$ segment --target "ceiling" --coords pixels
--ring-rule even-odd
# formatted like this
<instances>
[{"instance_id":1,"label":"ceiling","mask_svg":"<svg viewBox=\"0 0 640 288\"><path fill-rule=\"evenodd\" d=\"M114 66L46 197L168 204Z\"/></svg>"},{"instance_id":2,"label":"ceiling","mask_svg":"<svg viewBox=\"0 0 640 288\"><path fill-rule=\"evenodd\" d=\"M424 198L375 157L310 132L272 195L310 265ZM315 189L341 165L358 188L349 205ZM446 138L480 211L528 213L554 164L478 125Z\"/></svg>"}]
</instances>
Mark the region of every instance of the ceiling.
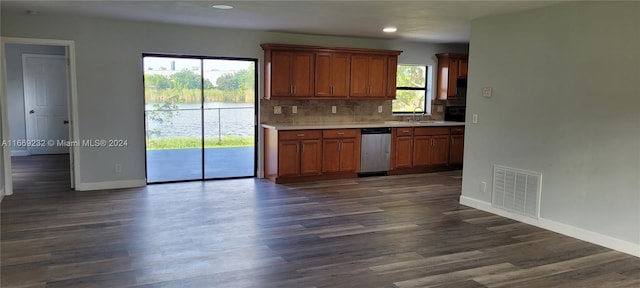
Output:
<instances>
[{"instance_id":1,"label":"ceiling","mask_svg":"<svg viewBox=\"0 0 640 288\"><path fill-rule=\"evenodd\" d=\"M369 1L207 1L95 1L12 1L2 0L0 5L0 9L29 14L34 17L41 17L47 14L79 14L98 17L216 27L235 28L296 33L381 38L440 43L468 43L470 36L470 21L476 18L532 9L556 4L561 1ZM235 9L223 10L210 8L214 4L231 4ZM394 26L398 28L397 33L390 34L380 31L387 26Z\"/></svg>"}]
</instances>

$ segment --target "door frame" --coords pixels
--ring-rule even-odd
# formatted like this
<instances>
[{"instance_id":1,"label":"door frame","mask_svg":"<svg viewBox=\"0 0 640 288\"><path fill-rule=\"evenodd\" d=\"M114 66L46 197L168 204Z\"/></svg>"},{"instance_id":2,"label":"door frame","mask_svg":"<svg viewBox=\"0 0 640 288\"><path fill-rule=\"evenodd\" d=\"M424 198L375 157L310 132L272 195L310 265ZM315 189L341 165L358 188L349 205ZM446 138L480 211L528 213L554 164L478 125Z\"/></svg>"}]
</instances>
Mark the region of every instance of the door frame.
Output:
<instances>
[{"instance_id":1,"label":"door frame","mask_svg":"<svg viewBox=\"0 0 640 288\"><path fill-rule=\"evenodd\" d=\"M30 108L26 106L28 103L33 104L33 95L28 96L26 92L24 92L23 99L25 105L24 107L26 140L31 140L29 131L34 132L33 122L29 121L29 112ZM25 63L28 58L35 58L58 59L62 59L66 62L67 57L64 55L54 55L32 54L26 53L28 54L22 54L23 76L23 88L26 81L27 72ZM67 119L64 120L68 121L69 114L68 95L69 93L67 92L67 97L65 98L66 114ZM68 91L69 90L69 81L66 81L65 86L65 90ZM65 72L67 75L66 80L68 80L68 67L65 67ZM71 131L67 125L67 134L70 135ZM31 155L30 147L27 147L27 153ZM69 141L71 138L67 137L63 140ZM71 150L68 150L68 154L70 154Z\"/></svg>"},{"instance_id":2,"label":"door frame","mask_svg":"<svg viewBox=\"0 0 640 288\"><path fill-rule=\"evenodd\" d=\"M69 140L73 143L80 143L79 138L79 125L77 97L76 61L75 50L75 41L71 40L7 37L2 37L0 41L0 48L2 59L2 71L4 76L0 78L2 90L0 88L0 108L2 125L1 130L2 139L10 139L7 101L6 56L5 49L7 44L43 45L54 46L61 46L65 47L68 67L67 71L68 101L67 101L70 125L69 130ZM11 149L10 145L4 145L2 149L4 174L0 176L3 180L4 187L4 195L13 195L13 187L11 163ZM75 145L70 145L70 168L71 188L79 187L81 177L79 148Z\"/></svg>"}]
</instances>

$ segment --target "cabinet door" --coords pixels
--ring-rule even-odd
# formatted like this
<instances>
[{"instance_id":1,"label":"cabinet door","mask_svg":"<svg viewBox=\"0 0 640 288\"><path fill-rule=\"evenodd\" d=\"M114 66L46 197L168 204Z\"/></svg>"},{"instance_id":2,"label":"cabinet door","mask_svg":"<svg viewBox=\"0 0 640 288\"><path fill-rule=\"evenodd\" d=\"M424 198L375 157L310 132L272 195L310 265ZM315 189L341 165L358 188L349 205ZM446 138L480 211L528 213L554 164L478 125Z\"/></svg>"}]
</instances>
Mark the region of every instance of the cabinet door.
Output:
<instances>
[{"instance_id":1,"label":"cabinet door","mask_svg":"<svg viewBox=\"0 0 640 288\"><path fill-rule=\"evenodd\" d=\"M291 75L293 91L293 95L297 97L309 97L313 96L314 92L314 53L309 53L295 52L293 56Z\"/></svg>"},{"instance_id":2,"label":"cabinet door","mask_svg":"<svg viewBox=\"0 0 640 288\"><path fill-rule=\"evenodd\" d=\"M293 57L293 53L289 52L278 51L272 52L271 74L272 72L271 85L271 95L281 97L289 96L293 96L293 92L291 76Z\"/></svg>"},{"instance_id":3,"label":"cabinet door","mask_svg":"<svg viewBox=\"0 0 640 288\"><path fill-rule=\"evenodd\" d=\"M350 75L350 64L351 58L350 54L336 53L332 56L331 67L331 74L332 96L337 97L349 97Z\"/></svg>"},{"instance_id":4,"label":"cabinet door","mask_svg":"<svg viewBox=\"0 0 640 288\"><path fill-rule=\"evenodd\" d=\"M358 160L358 156L360 152L359 144L355 138L346 138L341 140L340 147L340 172L356 172L356 169Z\"/></svg>"},{"instance_id":5,"label":"cabinet door","mask_svg":"<svg viewBox=\"0 0 640 288\"><path fill-rule=\"evenodd\" d=\"M397 65L397 56L390 56L388 57L387 90L387 98L394 99L396 98Z\"/></svg>"},{"instance_id":6,"label":"cabinet door","mask_svg":"<svg viewBox=\"0 0 640 288\"><path fill-rule=\"evenodd\" d=\"M324 97L331 96L331 53L317 53L315 57L316 58L315 75L315 95L317 96Z\"/></svg>"},{"instance_id":7,"label":"cabinet door","mask_svg":"<svg viewBox=\"0 0 640 288\"><path fill-rule=\"evenodd\" d=\"M429 165L430 157L430 151L432 150L431 143L432 145L431 136L414 136L413 151L413 167L425 166Z\"/></svg>"},{"instance_id":8,"label":"cabinet door","mask_svg":"<svg viewBox=\"0 0 640 288\"><path fill-rule=\"evenodd\" d=\"M288 141L280 140L278 147L278 176L296 176L300 174L300 162L299 141L292 140Z\"/></svg>"},{"instance_id":9,"label":"cabinet door","mask_svg":"<svg viewBox=\"0 0 640 288\"><path fill-rule=\"evenodd\" d=\"M437 136L431 136L432 141L431 150L429 154L430 155L429 164L432 165L447 165L449 160L449 135L439 135Z\"/></svg>"},{"instance_id":10,"label":"cabinet door","mask_svg":"<svg viewBox=\"0 0 640 288\"><path fill-rule=\"evenodd\" d=\"M459 59L451 58L453 59L450 59L448 75L447 97L448 99L452 99L456 98L457 94L457 81L459 65Z\"/></svg>"},{"instance_id":11,"label":"cabinet door","mask_svg":"<svg viewBox=\"0 0 640 288\"><path fill-rule=\"evenodd\" d=\"M349 91L350 55L341 53L316 53L316 60L315 83L315 96L322 97L348 97Z\"/></svg>"},{"instance_id":12,"label":"cabinet door","mask_svg":"<svg viewBox=\"0 0 640 288\"><path fill-rule=\"evenodd\" d=\"M369 72L368 83L369 87L368 96L371 97L386 97L387 95L386 85L388 81L387 77L388 57L386 56L370 56L369 61Z\"/></svg>"},{"instance_id":13,"label":"cabinet door","mask_svg":"<svg viewBox=\"0 0 640 288\"><path fill-rule=\"evenodd\" d=\"M451 135L450 148L450 153L449 164L452 165L458 165L463 163L464 140L464 135Z\"/></svg>"},{"instance_id":14,"label":"cabinet door","mask_svg":"<svg viewBox=\"0 0 640 288\"><path fill-rule=\"evenodd\" d=\"M322 166L322 171L326 173L336 172L340 171L340 139L324 139L323 142L322 159L323 157Z\"/></svg>"},{"instance_id":15,"label":"cabinet door","mask_svg":"<svg viewBox=\"0 0 640 288\"><path fill-rule=\"evenodd\" d=\"M361 55L352 55L351 58L351 70L350 97L366 97L368 93L369 86L368 85L369 72L368 57Z\"/></svg>"},{"instance_id":16,"label":"cabinet door","mask_svg":"<svg viewBox=\"0 0 640 288\"><path fill-rule=\"evenodd\" d=\"M467 77L468 75L468 59L460 59L459 63L458 76L459 77Z\"/></svg>"},{"instance_id":17,"label":"cabinet door","mask_svg":"<svg viewBox=\"0 0 640 288\"><path fill-rule=\"evenodd\" d=\"M394 150L395 156L395 168L408 168L412 167L412 141L413 136L396 136L395 139L395 152Z\"/></svg>"},{"instance_id":18,"label":"cabinet door","mask_svg":"<svg viewBox=\"0 0 640 288\"><path fill-rule=\"evenodd\" d=\"M318 140L301 140L300 157L300 175L316 175L321 174L322 159L321 156L321 142L318 138Z\"/></svg>"}]
</instances>

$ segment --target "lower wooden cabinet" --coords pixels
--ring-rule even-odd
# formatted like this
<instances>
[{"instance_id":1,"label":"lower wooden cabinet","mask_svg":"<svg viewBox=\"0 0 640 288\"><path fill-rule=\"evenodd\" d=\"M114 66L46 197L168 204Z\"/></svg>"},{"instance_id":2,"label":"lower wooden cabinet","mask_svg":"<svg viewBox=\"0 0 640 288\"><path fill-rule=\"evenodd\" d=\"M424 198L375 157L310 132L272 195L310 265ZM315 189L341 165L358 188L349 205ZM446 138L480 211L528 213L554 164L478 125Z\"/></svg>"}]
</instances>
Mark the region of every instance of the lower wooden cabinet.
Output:
<instances>
[{"instance_id":1,"label":"lower wooden cabinet","mask_svg":"<svg viewBox=\"0 0 640 288\"><path fill-rule=\"evenodd\" d=\"M323 150L322 172L325 173L358 172L360 160L360 133L359 129L332 129L332 130L323 130Z\"/></svg>"},{"instance_id":2,"label":"lower wooden cabinet","mask_svg":"<svg viewBox=\"0 0 640 288\"><path fill-rule=\"evenodd\" d=\"M264 165L265 177L277 183L295 182L326 179L355 177L359 169L360 157L360 129L298 130L279 131L274 129L264 129Z\"/></svg>"},{"instance_id":3,"label":"lower wooden cabinet","mask_svg":"<svg viewBox=\"0 0 640 288\"><path fill-rule=\"evenodd\" d=\"M319 175L322 173L322 130L299 130L279 131L272 129L265 129L265 149L264 153L265 159L265 177L276 181L280 177L293 177Z\"/></svg>"},{"instance_id":4,"label":"lower wooden cabinet","mask_svg":"<svg viewBox=\"0 0 640 288\"><path fill-rule=\"evenodd\" d=\"M464 126L456 127L451 128L450 144L449 163L451 165L463 165L464 147Z\"/></svg>"},{"instance_id":5,"label":"lower wooden cabinet","mask_svg":"<svg viewBox=\"0 0 640 288\"><path fill-rule=\"evenodd\" d=\"M395 128L392 137L393 137L392 152L393 150L391 169L398 169L421 168L433 166L445 166L449 164L449 128L443 127L418 127L414 128Z\"/></svg>"},{"instance_id":6,"label":"lower wooden cabinet","mask_svg":"<svg viewBox=\"0 0 640 288\"><path fill-rule=\"evenodd\" d=\"M354 178L360 170L361 140L360 129L288 130L279 130L264 128L264 173L265 177L277 183L298 182L327 179ZM452 127L401 127L392 129L390 174L400 174L439 171L443 170L458 169L462 166L464 143L464 126Z\"/></svg>"},{"instance_id":7,"label":"lower wooden cabinet","mask_svg":"<svg viewBox=\"0 0 640 288\"><path fill-rule=\"evenodd\" d=\"M414 152L413 147L413 128L406 127L408 128L396 128L392 129L392 145L391 152L392 150L391 160L392 162L390 166L391 169L404 168L409 168L413 167L413 156Z\"/></svg>"}]
</instances>

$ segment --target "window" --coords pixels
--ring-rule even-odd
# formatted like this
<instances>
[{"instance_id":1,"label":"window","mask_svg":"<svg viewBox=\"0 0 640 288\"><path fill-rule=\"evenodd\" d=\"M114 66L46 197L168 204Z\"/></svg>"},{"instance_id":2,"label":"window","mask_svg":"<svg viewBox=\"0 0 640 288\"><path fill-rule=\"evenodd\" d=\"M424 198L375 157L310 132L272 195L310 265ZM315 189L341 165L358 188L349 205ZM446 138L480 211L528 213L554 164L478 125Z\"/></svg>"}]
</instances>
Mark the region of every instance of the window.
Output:
<instances>
[{"instance_id":1,"label":"window","mask_svg":"<svg viewBox=\"0 0 640 288\"><path fill-rule=\"evenodd\" d=\"M429 74L428 66L420 65L411 65L399 64L397 68L397 83L396 98L393 102L392 109L392 113L412 113L429 114L430 110L430 91L428 83Z\"/></svg>"}]
</instances>

